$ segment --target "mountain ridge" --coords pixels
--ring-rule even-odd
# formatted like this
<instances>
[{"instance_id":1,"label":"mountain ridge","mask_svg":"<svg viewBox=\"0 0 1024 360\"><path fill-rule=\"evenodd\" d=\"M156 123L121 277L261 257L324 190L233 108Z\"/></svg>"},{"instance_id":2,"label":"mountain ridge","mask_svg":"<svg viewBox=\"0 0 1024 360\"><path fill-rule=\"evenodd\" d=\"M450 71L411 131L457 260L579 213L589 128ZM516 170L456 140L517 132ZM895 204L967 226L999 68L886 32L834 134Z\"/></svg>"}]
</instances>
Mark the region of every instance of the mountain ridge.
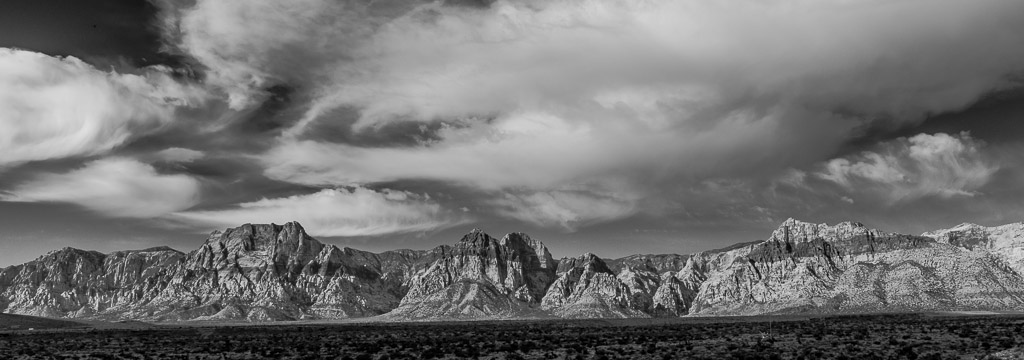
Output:
<instances>
[{"instance_id":1,"label":"mountain ridge","mask_svg":"<svg viewBox=\"0 0 1024 360\"><path fill-rule=\"evenodd\" d=\"M125 319L159 321L206 320L240 320L257 321L370 317L386 321L434 319L484 319L552 317L575 318L749 315L798 312L833 313L951 310L1024 310L1024 222L992 227L966 223L917 235L890 233L850 221L829 225L787 219L766 239L690 254L639 254L609 260L590 253L555 260L543 242L518 231L497 239L475 228L456 242L425 250L400 249L375 253L323 243L308 235L299 223L245 225L214 232L195 250L183 252L166 247L118 251L107 254L67 247L49 252L29 262L0 269L0 312L57 318Z\"/></svg>"}]
</instances>

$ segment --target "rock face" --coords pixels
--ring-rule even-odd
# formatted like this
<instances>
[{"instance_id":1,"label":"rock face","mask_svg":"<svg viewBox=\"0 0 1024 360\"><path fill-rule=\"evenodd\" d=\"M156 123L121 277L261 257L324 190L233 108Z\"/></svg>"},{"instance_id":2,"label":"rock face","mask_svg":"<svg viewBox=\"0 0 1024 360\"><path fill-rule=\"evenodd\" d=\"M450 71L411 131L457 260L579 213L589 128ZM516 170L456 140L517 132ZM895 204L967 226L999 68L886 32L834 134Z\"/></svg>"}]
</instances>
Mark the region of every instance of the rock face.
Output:
<instances>
[{"instance_id":1,"label":"rock face","mask_svg":"<svg viewBox=\"0 0 1024 360\"><path fill-rule=\"evenodd\" d=\"M705 277L688 312L705 315L725 315L800 312L857 312L868 311L1023 309L1024 281L1012 266L995 255L937 241L933 238L889 233L866 228L862 224L847 222L833 226L806 223L789 219L764 242L706 256L694 256L705 260L701 270L690 273L696 278Z\"/></svg>"},{"instance_id":2,"label":"rock face","mask_svg":"<svg viewBox=\"0 0 1024 360\"><path fill-rule=\"evenodd\" d=\"M644 308L649 297L641 292L650 290L652 284L649 279L628 270L623 272L624 279L620 280L604 261L593 254L587 253L577 258L563 259L558 266L558 276L543 299L542 304L543 309L550 311L557 316L571 318L645 317L644 313L636 308ZM627 287L626 282L633 284L635 288ZM634 290L638 293L634 298Z\"/></svg>"},{"instance_id":3,"label":"rock face","mask_svg":"<svg viewBox=\"0 0 1024 360\"><path fill-rule=\"evenodd\" d=\"M499 240L492 237L479 230L473 230L453 246L441 246L431 251L432 263L423 270L412 276L408 284L409 289L398 308L391 312L390 317L411 319L428 318L453 318L514 317L537 306L554 278L557 265L544 245L522 233L511 233Z\"/></svg>"},{"instance_id":4,"label":"rock face","mask_svg":"<svg viewBox=\"0 0 1024 360\"><path fill-rule=\"evenodd\" d=\"M994 227L985 227L975 224L965 223L952 228L928 232L921 235L935 239L938 242L964 248L968 250L989 253L1001 259L1019 274L1024 274L1024 223L1015 223Z\"/></svg>"},{"instance_id":5,"label":"rock face","mask_svg":"<svg viewBox=\"0 0 1024 360\"><path fill-rule=\"evenodd\" d=\"M156 320L271 320L381 316L381 320L464 319L532 317L586 318L733 315L809 312L822 313L850 313L870 311L974 310L1024 310L1024 223L993 227L965 224L916 236L883 232L851 221L833 225L807 223L789 219L764 240L688 255L639 255L607 260L591 254L555 261L543 243L519 232L496 239L476 229L452 245L443 245L427 251L399 250L376 254L322 243L308 236L298 223L251 225L215 232L197 249L187 254L164 247L105 254L68 248L52 252L27 263L0 269L0 311L48 317Z\"/></svg>"},{"instance_id":6,"label":"rock face","mask_svg":"<svg viewBox=\"0 0 1024 360\"><path fill-rule=\"evenodd\" d=\"M405 250L376 254L323 244L308 236L297 222L281 225L247 225L214 233L200 248L187 254L166 248L118 252L107 255L68 248L48 254L34 261L0 271L0 308L7 312L54 317L88 317L156 320L219 319L278 320L308 318L340 318L378 315L393 309L405 294L405 279L425 252Z\"/></svg>"},{"instance_id":7,"label":"rock face","mask_svg":"<svg viewBox=\"0 0 1024 360\"><path fill-rule=\"evenodd\" d=\"M106 254L69 248L65 248L47 254L33 261L0 270L0 308L5 312L48 317L87 317L99 312L118 312L132 310L136 304L147 302L154 298L167 283L169 272L183 257L183 253L167 248L157 248L133 251L122 251Z\"/></svg>"}]
</instances>

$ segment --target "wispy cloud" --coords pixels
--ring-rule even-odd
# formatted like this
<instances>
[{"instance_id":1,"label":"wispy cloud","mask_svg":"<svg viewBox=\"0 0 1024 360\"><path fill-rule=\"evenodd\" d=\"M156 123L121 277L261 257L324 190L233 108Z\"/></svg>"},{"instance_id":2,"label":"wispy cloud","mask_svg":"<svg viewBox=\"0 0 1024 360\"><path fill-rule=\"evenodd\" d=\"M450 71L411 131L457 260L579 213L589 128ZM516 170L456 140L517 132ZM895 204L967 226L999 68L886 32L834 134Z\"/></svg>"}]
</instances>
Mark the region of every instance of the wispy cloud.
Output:
<instances>
[{"instance_id":1,"label":"wispy cloud","mask_svg":"<svg viewBox=\"0 0 1024 360\"><path fill-rule=\"evenodd\" d=\"M204 90L173 80L167 68L157 67L144 69L140 75L101 71L73 57L59 58L28 51L0 48L0 110L0 166L25 162L104 153L138 136L152 132L172 121L177 108L199 104L205 97Z\"/></svg>"},{"instance_id":2,"label":"wispy cloud","mask_svg":"<svg viewBox=\"0 0 1024 360\"><path fill-rule=\"evenodd\" d=\"M578 227L594 223L598 223L625 218L636 213L638 209L638 200L618 195L613 193L597 194L587 191L555 190L557 191L525 192L507 192L501 195L497 195L490 203L495 207L500 215L532 224L537 226L559 228L565 231L575 231Z\"/></svg>"},{"instance_id":3,"label":"wispy cloud","mask_svg":"<svg viewBox=\"0 0 1024 360\"><path fill-rule=\"evenodd\" d=\"M49 173L38 175L35 179L17 186L0 199L4 201L23 202L59 202L77 204L107 216L137 218L153 218L186 209L198 203L200 192L200 182L191 176L176 174L160 174L151 166L128 158L107 158L86 163L83 167L63 173Z\"/></svg>"},{"instance_id":4,"label":"wispy cloud","mask_svg":"<svg viewBox=\"0 0 1024 360\"><path fill-rule=\"evenodd\" d=\"M153 155L156 159L167 162L184 163L192 162L202 158L205 156L204 152L196 150L178 147L172 147L157 152Z\"/></svg>"},{"instance_id":5,"label":"wispy cloud","mask_svg":"<svg viewBox=\"0 0 1024 360\"><path fill-rule=\"evenodd\" d=\"M315 193L287 197L263 199L252 202L242 203L228 209L180 212L171 217L206 226L236 226L243 223L282 223L290 221L298 221L305 225L311 235L326 236L360 236L435 231L467 222L469 218L465 214L446 210L428 196L409 192L385 189L377 191L361 187L350 188L325 189Z\"/></svg>"}]
</instances>

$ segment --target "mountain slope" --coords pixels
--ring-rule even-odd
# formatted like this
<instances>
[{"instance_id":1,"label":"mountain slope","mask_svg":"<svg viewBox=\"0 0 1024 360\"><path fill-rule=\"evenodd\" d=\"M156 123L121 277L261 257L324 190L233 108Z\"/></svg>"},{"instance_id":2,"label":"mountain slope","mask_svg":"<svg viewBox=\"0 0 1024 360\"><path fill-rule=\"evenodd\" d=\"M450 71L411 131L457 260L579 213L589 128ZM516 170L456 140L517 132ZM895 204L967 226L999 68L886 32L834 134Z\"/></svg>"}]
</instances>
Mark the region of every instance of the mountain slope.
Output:
<instances>
[{"instance_id":1,"label":"mountain slope","mask_svg":"<svg viewBox=\"0 0 1024 360\"><path fill-rule=\"evenodd\" d=\"M511 233L498 240L475 228L453 246L440 246L431 251L432 264L411 277L408 284L409 290L397 308L388 314L391 319L447 318L513 317L536 306L553 280L557 266L546 247L541 242L521 233Z\"/></svg>"},{"instance_id":2,"label":"mountain slope","mask_svg":"<svg viewBox=\"0 0 1024 360\"><path fill-rule=\"evenodd\" d=\"M381 314L393 309L405 294L407 277L425 252L402 250L377 254L323 244L307 235L299 223L289 223L282 225L247 225L212 234L200 248L187 254L164 248L104 254L68 248L53 252L29 263L0 270L0 311L51 317L83 317L156 320L224 319L279 320L307 317L322 318L360 317Z\"/></svg>"},{"instance_id":3,"label":"mountain slope","mask_svg":"<svg viewBox=\"0 0 1024 360\"><path fill-rule=\"evenodd\" d=\"M1024 289L1021 276L997 256L982 252L972 252L962 247L939 242L927 237L889 233L866 228L862 224L846 222L833 226L806 223L789 219L763 243L732 250L710 257L703 272L706 276L690 310L690 314L755 314L802 311L837 312L921 310L1021 309Z\"/></svg>"},{"instance_id":4,"label":"mountain slope","mask_svg":"<svg viewBox=\"0 0 1024 360\"><path fill-rule=\"evenodd\" d=\"M54 251L27 263L0 269L0 312L58 318L129 319L156 321L201 320L273 320L380 316L384 320L513 318L518 317L625 317L735 315L808 312L821 313L944 310L1024 310L1024 223L993 227L965 224L916 236L884 232L857 223L815 224L788 219L766 239L688 255L635 255L617 259L603 259L591 253L555 261L543 243L522 233L510 233L498 240L476 229L455 243L424 251L398 250L376 254L322 243L307 235L299 223L248 225L215 232L195 250L185 253L164 247L105 254L69 248Z\"/></svg>"}]
</instances>

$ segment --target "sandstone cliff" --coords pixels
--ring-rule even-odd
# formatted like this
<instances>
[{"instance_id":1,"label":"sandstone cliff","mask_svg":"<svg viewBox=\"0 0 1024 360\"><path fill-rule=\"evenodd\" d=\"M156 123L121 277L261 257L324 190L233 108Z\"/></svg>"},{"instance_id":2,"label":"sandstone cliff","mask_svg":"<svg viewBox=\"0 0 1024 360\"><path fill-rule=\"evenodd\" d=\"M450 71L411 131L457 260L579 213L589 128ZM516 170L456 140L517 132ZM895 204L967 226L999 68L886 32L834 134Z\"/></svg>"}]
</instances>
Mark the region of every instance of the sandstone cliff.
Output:
<instances>
[{"instance_id":1,"label":"sandstone cliff","mask_svg":"<svg viewBox=\"0 0 1024 360\"><path fill-rule=\"evenodd\" d=\"M192 320L271 320L381 316L384 320L512 318L525 317L640 317L700 315L737 315L809 312L824 313L948 310L1024 310L1024 223L992 227L967 224L914 236L871 229L859 223L813 224L789 219L764 240L688 255L639 255L607 260L591 254L555 261L543 243L519 232L496 239L476 229L455 243L424 251L398 250L376 254L322 243L307 235L299 223L252 225L214 232L199 248L186 254L164 247L105 254L69 248L54 251L27 263L0 269L0 312L63 318L132 319L159 321Z\"/></svg>"}]
</instances>

